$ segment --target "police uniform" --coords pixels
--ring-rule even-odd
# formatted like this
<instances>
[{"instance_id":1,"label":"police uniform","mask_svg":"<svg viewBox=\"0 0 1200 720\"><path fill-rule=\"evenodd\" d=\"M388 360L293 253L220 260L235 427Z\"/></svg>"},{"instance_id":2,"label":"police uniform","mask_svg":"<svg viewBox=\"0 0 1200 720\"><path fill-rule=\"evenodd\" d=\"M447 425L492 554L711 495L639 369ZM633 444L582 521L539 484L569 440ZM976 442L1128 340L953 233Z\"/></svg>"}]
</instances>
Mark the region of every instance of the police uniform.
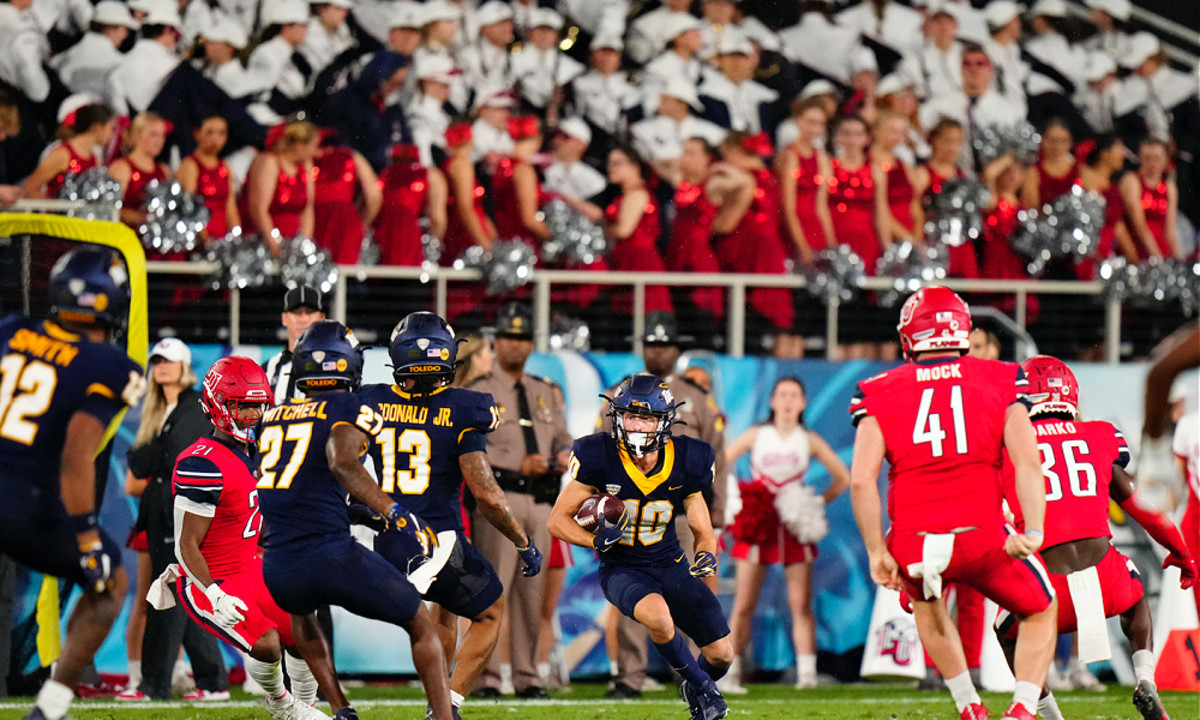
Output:
<instances>
[{"instance_id":1,"label":"police uniform","mask_svg":"<svg viewBox=\"0 0 1200 720\"><path fill-rule=\"evenodd\" d=\"M561 486L562 468L557 468L559 454L568 451L573 441L567 430L562 390L550 380L525 374L516 379L496 365L490 373L471 384L469 389L493 395L500 421L487 439L487 454L499 485L505 492L513 515L537 547L548 548L551 540L548 528L550 513ZM473 541L496 569L506 589L513 685L518 693L541 687L536 661L545 573L529 578L520 577L519 557L511 551L511 543L476 510L472 517ZM512 304L502 309L497 324L497 335L502 338L533 341L533 319L527 308ZM526 476L521 474L522 459L533 454L544 455L552 468L544 475ZM494 656L478 682L478 688L500 689L499 660Z\"/></svg>"},{"instance_id":2,"label":"police uniform","mask_svg":"<svg viewBox=\"0 0 1200 720\"><path fill-rule=\"evenodd\" d=\"M715 453L714 482L704 491L713 526L718 529L724 525L726 464L724 457L724 437L725 419L711 395L690 379L672 374L663 379L678 404L677 423L672 429L673 438L693 438L709 444ZM613 681L639 691L645 679L648 660L647 635L644 627L631 618L623 615L618 622L618 672ZM681 338L672 315L666 312L649 314L643 343L677 344ZM695 540L684 514L676 516L674 532L683 549L691 553ZM613 424L606 402L596 428L601 432L611 434ZM611 397L616 389L615 385L605 393Z\"/></svg>"}]
</instances>

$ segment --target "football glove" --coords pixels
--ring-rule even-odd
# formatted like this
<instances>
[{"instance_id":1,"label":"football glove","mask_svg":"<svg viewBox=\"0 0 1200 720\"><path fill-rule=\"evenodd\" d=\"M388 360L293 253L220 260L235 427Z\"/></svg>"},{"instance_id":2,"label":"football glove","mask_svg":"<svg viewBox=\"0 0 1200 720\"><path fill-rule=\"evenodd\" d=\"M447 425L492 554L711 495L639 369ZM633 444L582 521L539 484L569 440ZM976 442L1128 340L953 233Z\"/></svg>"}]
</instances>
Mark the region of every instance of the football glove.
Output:
<instances>
[{"instance_id":1,"label":"football glove","mask_svg":"<svg viewBox=\"0 0 1200 720\"><path fill-rule=\"evenodd\" d=\"M717 568L717 559L713 553L706 551L700 551L696 553L694 562L689 569L690 575L697 578L710 577L716 574Z\"/></svg>"},{"instance_id":2,"label":"football glove","mask_svg":"<svg viewBox=\"0 0 1200 720\"><path fill-rule=\"evenodd\" d=\"M530 538L528 545L524 547L518 547L517 551L521 559L525 564L522 573L524 577L533 577L540 573L542 566L543 558L542 554Z\"/></svg>"},{"instance_id":3,"label":"football glove","mask_svg":"<svg viewBox=\"0 0 1200 720\"><path fill-rule=\"evenodd\" d=\"M348 514L351 524L365 526L377 532L382 532L387 529L388 524L384 517L366 505L359 503L350 503L348 507Z\"/></svg>"},{"instance_id":4,"label":"football glove","mask_svg":"<svg viewBox=\"0 0 1200 720\"><path fill-rule=\"evenodd\" d=\"M112 573L112 559L109 554L105 552L102 542L98 541L88 548L81 548L80 565L85 582L84 589L91 589L98 593L103 593L107 588L108 582Z\"/></svg>"},{"instance_id":5,"label":"football glove","mask_svg":"<svg viewBox=\"0 0 1200 720\"><path fill-rule=\"evenodd\" d=\"M1180 572L1180 584L1182 589L1186 590L1192 588L1197 582L1197 565L1190 556L1172 553L1167 556L1162 565L1163 569L1173 566L1179 568Z\"/></svg>"},{"instance_id":6,"label":"football glove","mask_svg":"<svg viewBox=\"0 0 1200 720\"><path fill-rule=\"evenodd\" d=\"M626 515L622 514L623 521L616 524L611 524L606 520L601 518L597 529L593 538L593 547L600 552L605 552L622 538L626 526L628 522Z\"/></svg>"},{"instance_id":7,"label":"football glove","mask_svg":"<svg viewBox=\"0 0 1200 720\"><path fill-rule=\"evenodd\" d=\"M420 544L422 555L430 556L438 544L436 532L422 519L413 513L405 511L399 504L393 504L389 509L386 518L390 526L394 526L399 532L412 534Z\"/></svg>"},{"instance_id":8,"label":"football glove","mask_svg":"<svg viewBox=\"0 0 1200 720\"><path fill-rule=\"evenodd\" d=\"M204 591L212 606L214 618L217 624L226 629L230 628L245 620L244 612L248 609L246 605L241 599L226 593L215 582Z\"/></svg>"}]
</instances>

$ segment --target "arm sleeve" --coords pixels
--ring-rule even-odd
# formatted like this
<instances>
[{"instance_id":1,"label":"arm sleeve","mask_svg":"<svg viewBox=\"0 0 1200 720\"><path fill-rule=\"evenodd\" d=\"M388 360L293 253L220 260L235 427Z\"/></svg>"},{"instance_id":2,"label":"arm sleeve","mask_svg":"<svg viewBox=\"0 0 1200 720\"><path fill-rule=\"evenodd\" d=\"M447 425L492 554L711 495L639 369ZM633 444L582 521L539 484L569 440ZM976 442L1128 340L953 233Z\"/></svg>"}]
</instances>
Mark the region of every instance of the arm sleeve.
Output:
<instances>
[{"instance_id":1,"label":"arm sleeve","mask_svg":"<svg viewBox=\"0 0 1200 720\"><path fill-rule=\"evenodd\" d=\"M1029 396L1029 382L1023 370L1020 365L1016 365L1016 377L1014 385L1015 395L1013 402L1023 404L1027 410L1032 409L1032 402Z\"/></svg>"},{"instance_id":2,"label":"arm sleeve","mask_svg":"<svg viewBox=\"0 0 1200 720\"><path fill-rule=\"evenodd\" d=\"M188 512L205 517L214 517L223 487L223 478L219 468L213 461L205 457L189 455L180 459L175 466L174 478L175 492L175 504Z\"/></svg>"},{"instance_id":3,"label":"arm sleeve","mask_svg":"<svg viewBox=\"0 0 1200 720\"><path fill-rule=\"evenodd\" d=\"M477 392L473 403L469 408L469 423L460 430L458 437L458 451L460 455L476 451L486 451L486 435L494 430L498 424L499 416L496 410L493 396L489 393Z\"/></svg>"}]
</instances>

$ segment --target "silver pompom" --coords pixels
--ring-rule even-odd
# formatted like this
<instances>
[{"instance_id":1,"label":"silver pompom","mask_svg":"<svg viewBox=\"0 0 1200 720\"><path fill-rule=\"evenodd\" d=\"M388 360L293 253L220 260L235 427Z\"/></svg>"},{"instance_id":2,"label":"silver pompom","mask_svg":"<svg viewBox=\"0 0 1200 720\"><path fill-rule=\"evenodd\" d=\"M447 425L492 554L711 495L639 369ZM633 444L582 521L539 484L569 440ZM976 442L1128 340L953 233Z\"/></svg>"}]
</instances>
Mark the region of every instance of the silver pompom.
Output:
<instances>
[{"instance_id":1,"label":"silver pompom","mask_svg":"<svg viewBox=\"0 0 1200 720\"><path fill-rule=\"evenodd\" d=\"M944 280L947 276L948 258L944 249L936 244L917 245L910 240L890 244L876 263L876 276L892 278L892 288L879 294L879 303L887 307L892 307L921 288Z\"/></svg>"},{"instance_id":2,"label":"silver pompom","mask_svg":"<svg viewBox=\"0 0 1200 720\"><path fill-rule=\"evenodd\" d=\"M278 271L277 263L266 246L259 238L243 236L239 227L235 227L223 238L210 241L205 249L204 261L217 264L218 268L209 281L213 289L228 288L242 289L263 286L273 281L273 277Z\"/></svg>"},{"instance_id":3,"label":"silver pompom","mask_svg":"<svg viewBox=\"0 0 1200 720\"><path fill-rule=\"evenodd\" d=\"M467 269L470 270L477 270L482 273L489 258L488 252L481 245L472 245L466 249L460 257L454 260L453 264L453 268L459 270Z\"/></svg>"},{"instance_id":4,"label":"silver pompom","mask_svg":"<svg viewBox=\"0 0 1200 720\"><path fill-rule=\"evenodd\" d=\"M442 252L442 244L440 238L427 232L422 234L421 239L423 258L421 265L421 274L419 277L420 282L425 283L429 282L433 273L438 270Z\"/></svg>"},{"instance_id":5,"label":"silver pompom","mask_svg":"<svg viewBox=\"0 0 1200 720\"><path fill-rule=\"evenodd\" d=\"M1179 299L1183 312L1190 317L1200 312L1200 262L1187 264L1182 271L1182 281Z\"/></svg>"},{"instance_id":6,"label":"silver pompom","mask_svg":"<svg viewBox=\"0 0 1200 720\"><path fill-rule=\"evenodd\" d=\"M200 240L200 234L208 224L210 213L200 196L186 192L178 182L161 183L155 179L146 186L145 220L137 229L144 245L162 253L189 252L196 248Z\"/></svg>"},{"instance_id":7,"label":"silver pompom","mask_svg":"<svg viewBox=\"0 0 1200 720\"><path fill-rule=\"evenodd\" d=\"M604 256L608 250L608 241L604 234L603 228L568 206L561 198L553 198L541 210L543 218L551 233L551 238L542 243L542 259L549 264L562 262L587 265Z\"/></svg>"},{"instance_id":8,"label":"silver pompom","mask_svg":"<svg viewBox=\"0 0 1200 720\"><path fill-rule=\"evenodd\" d=\"M801 269L805 277L807 292L822 299L827 305L835 298L842 304L852 301L857 295L865 282L865 262L845 244L819 251L812 264Z\"/></svg>"},{"instance_id":9,"label":"silver pompom","mask_svg":"<svg viewBox=\"0 0 1200 720\"><path fill-rule=\"evenodd\" d=\"M1013 125L991 125L983 126L973 139L972 144L983 166L1011 152L1017 161L1027 165L1033 165L1039 157L1041 137L1032 124L1024 122Z\"/></svg>"},{"instance_id":10,"label":"silver pompom","mask_svg":"<svg viewBox=\"0 0 1200 720\"><path fill-rule=\"evenodd\" d=\"M381 252L378 244L371 229L366 230L360 249L358 264L366 266L377 266L381 259Z\"/></svg>"},{"instance_id":11,"label":"silver pompom","mask_svg":"<svg viewBox=\"0 0 1200 720\"><path fill-rule=\"evenodd\" d=\"M80 217L87 219L104 219L111 220L122 205L123 191L120 183L109 175L105 167L93 167L78 173L72 173L65 176L59 195L59 199L85 203L85 207L69 210L67 216Z\"/></svg>"},{"instance_id":12,"label":"silver pompom","mask_svg":"<svg viewBox=\"0 0 1200 720\"><path fill-rule=\"evenodd\" d=\"M1135 264L1130 263L1126 258L1119 256L1107 258L1102 262L1098 270L1097 276L1104 284L1102 295L1108 301L1122 302L1136 293L1139 287L1138 268Z\"/></svg>"},{"instance_id":13,"label":"silver pompom","mask_svg":"<svg viewBox=\"0 0 1200 720\"><path fill-rule=\"evenodd\" d=\"M944 182L938 192L931 197L924 229L926 238L937 241L945 245L956 247L973 242L982 236L985 210L990 202L991 194L982 183L972 178L953 178Z\"/></svg>"},{"instance_id":14,"label":"silver pompom","mask_svg":"<svg viewBox=\"0 0 1200 720\"><path fill-rule=\"evenodd\" d=\"M338 269L328 251L320 247L311 237L297 236L283 241L279 267L282 281L289 288L305 285L317 288L323 293L329 293L337 283Z\"/></svg>"},{"instance_id":15,"label":"silver pompom","mask_svg":"<svg viewBox=\"0 0 1200 720\"><path fill-rule=\"evenodd\" d=\"M580 320L573 318L557 317L552 321L549 339L549 345L552 350L564 350L583 353L590 351L590 329L587 324Z\"/></svg>"},{"instance_id":16,"label":"silver pompom","mask_svg":"<svg viewBox=\"0 0 1200 720\"><path fill-rule=\"evenodd\" d=\"M521 239L494 241L483 270L484 277L487 283L487 292L492 295L509 293L526 284L532 280L537 260L535 250Z\"/></svg>"},{"instance_id":17,"label":"silver pompom","mask_svg":"<svg viewBox=\"0 0 1200 720\"><path fill-rule=\"evenodd\" d=\"M1010 240L1014 249L1030 258L1028 269L1032 275L1040 274L1051 259L1066 257L1076 260L1090 256L1098 245L1104 219L1105 199L1097 193L1083 190L1080 186L1073 186L1071 190L1040 210L1031 208L1018 213L1019 227Z\"/></svg>"}]
</instances>

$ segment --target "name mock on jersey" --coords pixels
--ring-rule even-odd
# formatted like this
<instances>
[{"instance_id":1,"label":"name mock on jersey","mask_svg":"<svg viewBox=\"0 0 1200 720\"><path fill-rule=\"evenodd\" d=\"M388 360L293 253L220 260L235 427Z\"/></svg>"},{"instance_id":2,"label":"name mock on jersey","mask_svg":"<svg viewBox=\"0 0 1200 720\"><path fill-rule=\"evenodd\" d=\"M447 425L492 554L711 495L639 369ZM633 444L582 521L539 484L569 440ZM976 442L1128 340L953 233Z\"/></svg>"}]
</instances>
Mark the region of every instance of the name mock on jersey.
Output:
<instances>
[{"instance_id":1,"label":"name mock on jersey","mask_svg":"<svg viewBox=\"0 0 1200 720\"><path fill-rule=\"evenodd\" d=\"M941 364L928 367L920 367L916 368L916 380L919 382L924 382L948 379L962 379L961 368L958 363L951 363L949 364Z\"/></svg>"},{"instance_id":2,"label":"name mock on jersey","mask_svg":"<svg viewBox=\"0 0 1200 720\"><path fill-rule=\"evenodd\" d=\"M26 353L63 367L69 366L79 352L78 346L40 334L30 330L22 328L17 330L9 342L10 350Z\"/></svg>"},{"instance_id":3,"label":"name mock on jersey","mask_svg":"<svg viewBox=\"0 0 1200 720\"><path fill-rule=\"evenodd\" d=\"M267 411L264 416L262 422L266 423L282 421L291 421L309 418L327 419L325 411L326 401L311 401L298 404L287 404L274 407Z\"/></svg>"},{"instance_id":4,"label":"name mock on jersey","mask_svg":"<svg viewBox=\"0 0 1200 720\"><path fill-rule=\"evenodd\" d=\"M1048 422L1042 421L1034 425L1037 437L1045 436L1072 435L1077 434L1077 429L1074 423L1069 421L1061 422Z\"/></svg>"}]
</instances>

